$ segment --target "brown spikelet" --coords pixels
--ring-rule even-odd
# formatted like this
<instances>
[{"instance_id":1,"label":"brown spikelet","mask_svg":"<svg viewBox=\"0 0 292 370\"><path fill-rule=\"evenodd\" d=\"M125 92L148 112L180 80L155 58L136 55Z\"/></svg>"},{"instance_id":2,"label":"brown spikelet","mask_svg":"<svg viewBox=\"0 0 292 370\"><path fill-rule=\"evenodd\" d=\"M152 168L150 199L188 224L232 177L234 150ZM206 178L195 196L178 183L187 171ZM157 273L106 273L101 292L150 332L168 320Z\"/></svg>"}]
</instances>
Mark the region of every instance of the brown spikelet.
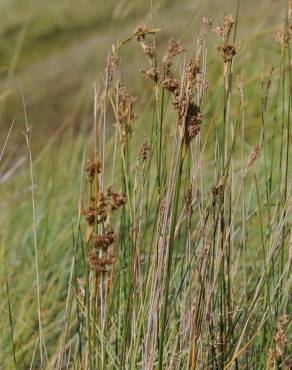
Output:
<instances>
[{"instance_id":1,"label":"brown spikelet","mask_svg":"<svg viewBox=\"0 0 292 370\"><path fill-rule=\"evenodd\" d=\"M143 50L145 54L148 58L153 59L155 55L155 47L152 45L147 45L143 43L142 46Z\"/></svg>"},{"instance_id":2,"label":"brown spikelet","mask_svg":"<svg viewBox=\"0 0 292 370\"><path fill-rule=\"evenodd\" d=\"M161 84L163 88L164 88L171 93L174 93L179 89L180 85L179 81L173 76L169 76L163 80Z\"/></svg>"},{"instance_id":3,"label":"brown spikelet","mask_svg":"<svg viewBox=\"0 0 292 370\"><path fill-rule=\"evenodd\" d=\"M159 71L155 68L153 67L147 70L143 70L142 73L148 78L152 80L156 83L158 82L159 78Z\"/></svg>"},{"instance_id":4,"label":"brown spikelet","mask_svg":"<svg viewBox=\"0 0 292 370\"><path fill-rule=\"evenodd\" d=\"M236 54L236 50L234 45L232 44L227 44L229 43L221 45L216 45L216 47L219 53L223 58L224 62L230 62Z\"/></svg>"},{"instance_id":5,"label":"brown spikelet","mask_svg":"<svg viewBox=\"0 0 292 370\"><path fill-rule=\"evenodd\" d=\"M255 145L251 153L247 163L247 169L251 168L256 160L260 157L261 149L259 145L257 145L259 144Z\"/></svg>"},{"instance_id":6,"label":"brown spikelet","mask_svg":"<svg viewBox=\"0 0 292 370\"><path fill-rule=\"evenodd\" d=\"M125 205L127 201L126 196L117 192L112 191L112 187L109 187L107 190L106 194L109 200L109 208L111 212L112 212Z\"/></svg>"},{"instance_id":7,"label":"brown spikelet","mask_svg":"<svg viewBox=\"0 0 292 370\"><path fill-rule=\"evenodd\" d=\"M100 258L99 253L96 249L93 249L89 251L88 256L88 261L90 269L96 271L98 275L99 274L105 274L109 272L110 267L113 263L114 259L110 256L101 257Z\"/></svg>"},{"instance_id":8,"label":"brown spikelet","mask_svg":"<svg viewBox=\"0 0 292 370\"><path fill-rule=\"evenodd\" d=\"M291 361L291 356L289 356L288 340L287 335L287 331L288 327L291 322L291 318L289 315L285 314L278 319L275 336L274 337L274 344L268 351L267 361L267 365L269 369L275 369L278 362L282 361L283 365L283 369L290 369Z\"/></svg>"},{"instance_id":9,"label":"brown spikelet","mask_svg":"<svg viewBox=\"0 0 292 370\"><path fill-rule=\"evenodd\" d=\"M178 41L177 41L172 37L169 39L167 53L169 57L174 57L180 54L185 51L185 50Z\"/></svg>"},{"instance_id":10,"label":"brown spikelet","mask_svg":"<svg viewBox=\"0 0 292 370\"><path fill-rule=\"evenodd\" d=\"M139 163L144 162L147 160L150 149L147 138L145 136L143 144L139 151L138 156L138 161Z\"/></svg>"},{"instance_id":11,"label":"brown spikelet","mask_svg":"<svg viewBox=\"0 0 292 370\"><path fill-rule=\"evenodd\" d=\"M200 68L198 62L195 58L191 58L187 64L186 69L186 77L188 82L192 84L193 84L196 79L198 73L200 73Z\"/></svg>"},{"instance_id":12,"label":"brown spikelet","mask_svg":"<svg viewBox=\"0 0 292 370\"><path fill-rule=\"evenodd\" d=\"M202 121L202 115L199 106L191 102L188 107L188 109L186 119L186 127L185 140L187 144L195 137L199 134L200 130L200 126Z\"/></svg>"},{"instance_id":13,"label":"brown spikelet","mask_svg":"<svg viewBox=\"0 0 292 370\"><path fill-rule=\"evenodd\" d=\"M222 57L225 64L227 65L227 63L231 62L233 58L236 54L236 49L234 44L230 42L229 41L230 36L232 28L234 24L234 20L231 14L223 18L223 25L215 27L213 31L218 34L222 41L222 44L216 45L215 46L219 53Z\"/></svg>"},{"instance_id":14,"label":"brown spikelet","mask_svg":"<svg viewBox=\"0 0 292 370\"><path fill-rule=\"evenodd\" d=\"M147 28L142 24L143 25L138 25L134 31L134 35L137 37L137 41L144 41L147 31Z\"/></svg>"},{"instance_id":15,"label":"brown spikelet","mask_svg":"<svg viewBox=\"0 0 292 370\"><path fill-rule=\"evenodd\" d=\"M115 50L115 49L114 45L112 48L112 52L109 55L107 59L106 68L106 75L105 73L106 79L106 92L107 92L113 79L114 75L114 73L118 65L119 61L119 57Z\"/></svg>"},{"instance_id":16,"label":"brown spikelet","mask_svg":"<svg viewBox=\"0 0 292 370\"><path fill-rule=\"evenodd\" d=\"M101 162L97 160L87 160L85 170L87 174L87 179L88 177L89 182L93 182L95 175L101 173L102 165L101 167Z\"/></svg>"},{"instance_id":17,"label":"brown spikelet","mask_svg":"<svg viewBox=\"0 0 292 370\"><path fill-rule=\"evenodd\" d=\"M118 88L116 89L117 101L118 99L117 117L121 135L121 140L122 144L125 144L129 137L132 133L132 126L134 122L137 118L137 116L134 112L134 105L138 99L138 98L132 95L124 84L119 84Z\"/></svg>"},{"instance_id":18,"label":"brown spikelet","mask_svg":"<svg viewBox=\"0 0 292 370\"><path fill-rule=\"evenodd\" d=\"M224 43L226 43L228 40L234 23L234 19L232 15L228 15L224 17L223 18L223 24L219 26L217 26L212 30L216 33L221 37Z\"/></svg>"},{"instance_id":19,"label":"brown spikelet","mask_svg":"<svg viewBox=\"0 0 292 370\"><path fill-rule=\"evenodd\" d=\"M100 248L101 249L106 250L110 247L109 246L113 244L115 240L115 235L112 229L110 227L107 231L102 234L95 234L93 238L93 243L96 248Z\"/></svg>"},{"instance_id":20,"label":"brown spikelet","mask_svg":"<svg viewBox=\"0 0 292 370\"><path fill-rule=\"evenodd\" d=\"M203 17L200 33L198 38L197 39L197 46L202 46L204 42L205 38L206 40L207 33L209 29L212 25L212 23L211 19L207 17Z\"/></svg>"}]
</instances>

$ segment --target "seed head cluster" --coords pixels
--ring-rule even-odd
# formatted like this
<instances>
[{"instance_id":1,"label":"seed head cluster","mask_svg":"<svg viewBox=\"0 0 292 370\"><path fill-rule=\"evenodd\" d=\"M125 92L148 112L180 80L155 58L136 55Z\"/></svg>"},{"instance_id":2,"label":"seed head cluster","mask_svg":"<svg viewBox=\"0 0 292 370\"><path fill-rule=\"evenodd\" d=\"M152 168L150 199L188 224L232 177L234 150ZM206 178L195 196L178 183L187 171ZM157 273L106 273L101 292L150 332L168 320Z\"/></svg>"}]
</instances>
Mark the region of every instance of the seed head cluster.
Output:
<instances>
[{"instance_id":1,"label":"seed head cluster","mask_svg":"<svg viewBox=\"0 0 292 370\"><path fill-rule=\"evenodd\" d=\"M249 157L247 164L247 169L251 168L255 162L255 161L259 159L261 151L261 149L259 145L255 145Z\"/></svg>"},{"instance_id":2,"label":"seed head cluster","mask_svg":"<svg viewBox=\"0 0 292 370\"><path fill-rule=\"evenodd\" d=\"M134 122L137 118L137 116L134 112L134 105L138 98L130 94L129 90L123 84L119 84L116 89L117 103L117 115L118 125L120 129L121 137L122 144L124 145L127 141L129 137L132 133L132 127Z\"/></svg>"},{"instance_id":3,"label":"seed head cluster","mask_svg":"<svg viewBox=\"0 0 292 370\"><path fill-rule=\"evenodd\" d=\"M142 70L142 73L148 78L152 80L157 84L159 79L159 72L156 67L156 49L154 44L150 42L146 43L146 36L147 34L151 34L151 31L147 29L144 25L139 25L134 32L134 36L135 34L138 42L139 42L142 49L149 62L149 69L145 70Z\"/></svg>"},{"instance_id":4,"label":"seed head cluster","mask_svg":"<svg viewBox=\"0 0 292 370\"><path fill-rule=\"evenodd\" d=\"M115 259L114 254L108 249L115 243L116 237L111 225L111 218L113 213L126 204L126 199L125 195L113 191L112 187L110 187L104 192L98 191L97 196L91 196L89 202L88 208L84 208L82 212L86 220L88 229L93 230L91 247L88 253L88 262L91 270L93 270L98 274L104 274L110 271L110 269ZM88 161L86 169L90 186L93 188L93 181L95 178L95 174L101 172L100 163L99 161Z\"/></svg>"},{"instance_id":5,"label":"seed head cluster","mask_svg":"<svg viewBox=\"0 0 292 370\"><path fill-rule=\"evenodd\" d=\"M107 59L106 68L106 74L105 72L106 80L106 85L105 87L106 93L108 92L110 85L113 80L114 76L114 74L118 66L119 62L119 57L116 51L114 46L112 47L112 51L109 55Z\"/></svg>"},{"instance_id":6,"label":"seed head cluster","mask_svg":"<svg viewBox=\"0 0 292 370\"><path fill-rule=\"evenodd\" d=\"M143 144L139 151L138 156L138 163L144 163L147 159L151 148L150 147L147 139L145 136Z\"/></svg>"},{"instance_id":7,"label":"seed head cluster","mask_svg":"<svg viewBox=\"0 0 292 370\"><path fill-rule=\"evenodd\" d=\"M228 63L232 61L233 58L236 54L236 50L235 46L232 42L228 41L230 40L231 31L233 27L234 23L234 18L230 15L223 17L223 25L215 27L213 31L218 34L222 42L221 44L215 45L220 55L222 56L224 63Z\"/></svg>"},{"instance_id":8,"label":"seed head cluster","mask_svg":"<svg viewBox=\"0 0 292 370\"><path fill-rule=\"evenodd\" d=\"M280 317L277 324L276 331L274 338L274 345L269 349L267 362L268 368L272 369L276 369L278 363L282 363L283 367L282 368L286 370L291 369L292 362L291 356L289 356L289 343L287 335L288 331L288 328L291 323L291 317L286 314Z\"/></svg>"},{"instance_id":9,"label":"seed head cluster","mask_svg":"<svg viewBox=\"0 0 292 370\"><path fill-rule=\"evenodd\" d=\"M167 50L162 60L162 66L163 72L158 71L156 64L156 51L154 45L146 43L146 35L148 31L146 27L139 25L134 32L134 33L150 63L150 69L141 71L145 76L161 86L165 90L172 95L172 101L174 109L177 113L179 130L182 138L187 145L192 139L197 136L200 131L200 127L202 120L202 114L199 106L193 102L193 91L197 82L197 77L201 72L197 58L191 58L186 65L184 76L181 81L177 78L172 70L173 59L185 51L180 42L171 37L169 40ZM203 29L201 38L203 39L208 27L211 23L207 18L203 24L202 29Z\"/></svg>"},{"instance_id":10,"label":"seed head cluster","mask_svg":"<svg viewBox=\"0 0 292 370\"><path fill-rule=\"evenodd\" d=\"M194 88L195 90L198 80L198 76L201 72L198 61L195 57L191 58L186 64L184 73L181 81L177 79L171 69L172 65L172 59L178 55L185 51L180 44L172 38L169 41L168 49L163 59L162 63L164 67L164 79L161 83L162 87L172 95L172 103L178 117L177 122L181 137L187 145L191 142L191 140L199 134L202 120L201 108L193 101Z\"/></svg>"},{"instance_id":11,"label":"seed head cluster","mask_svg":"<svg viewBox=\"0 0 292 370\"><path fill-rule=\"evenodd\" d=\"M88 180L91 184L93 182L96 175L101 173L102 165L101 167L101 162L97 160L88 160L86 164L85 170L86 170Z\"/></svg>"}]
</instances>

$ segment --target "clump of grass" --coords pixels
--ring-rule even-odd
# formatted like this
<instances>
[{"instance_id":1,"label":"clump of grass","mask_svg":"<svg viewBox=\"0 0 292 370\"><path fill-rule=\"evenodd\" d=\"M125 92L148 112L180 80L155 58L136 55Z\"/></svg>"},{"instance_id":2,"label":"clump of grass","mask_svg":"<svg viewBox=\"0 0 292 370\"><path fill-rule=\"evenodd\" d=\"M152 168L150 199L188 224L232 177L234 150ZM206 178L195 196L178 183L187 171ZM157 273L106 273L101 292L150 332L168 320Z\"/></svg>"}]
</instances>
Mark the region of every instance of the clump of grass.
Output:
<instances>
[{"instance_id":1,"label":"clump of grass","mask_svg":"<svg viewBox=\"0 0 292 370\"><path fill-rule=\"evenodd\" d=\"M259 94L259 107L261 111L261 124L259 134L247 142L247 114L249 107L244 85L245 56L236 40L237 16L224 16L222 25L214 28L221 41L216 47L223 71L216 81L208 81L208 34L212 22L204 17L194 50L187 51L180 41L170 38L166 52L160 51L157 35L160 29L140 25L130 34L113 45L100 86L95 86L94 105L94 125L90 158L83 167L87 177L81 184L77 231L73 242L74 246L65 313L65 329L57 350L48 365L55 368L110 369L215 369L291 368L291 359L288 347L291 324L291 308L289 298L291 287L291 216L292 212L290 146L291 80L289 42L281 42L280 67L262 78ZM143 119L144 110L123 76L123 49L128 42L136 42L146 58L141 76L147 85L147 100L151 100L152 112ZM273 127L266 117L275 102ZM44 365L43 354L35 354L34 362ZM214 83L222 93L214 97ZM11 324L14 361L17 361ZM287 10L286 33L291 21Z\"/></svg>"},{"instance_id":2,"label":"clump of grass","mask_svg":"<svg viewBox=\"0 0 292 370\"><path fill-rule=\"evenodd\" d=\"M78 345L81 351L72 358L75 366L92 369L99 368L192 369L262 368L271 364L287 368L289 361L287 353L279 347L284 348L283 331L276 323L281 317L286 317L285 328L290 325L287 289L290 262L288 250L291 227L289 216L291 212L291 189L288 185L289 172L288 155L290 149L289 140L290 104L287 105L286 94L291 83L286 80L288 57L283 57L279 78L285 80L275 98L282 96L283 114L282 138L267 142L265 124L259 137L254 139L254 147L247 152L245 138L245 111L249 109L245 99L243 78L244 62L240 67L235 77L236 57L240 52L235 45L237 17L225 16L222 25L214 29L219 35L222 43L216 47L223 60L222 89L223 114L221 118L204 106L208 101L208 88L207 35L212 21L204 19L193 55L189 57L180 42L172 38L163 57L159 57L156 35L158 30L140 26L130 35L113 46L106 68L104 91L96 101L93 157L87 165L90 205L85 212L88 227L81 238L86 270L84 295L76 301L80 317L76 324L79 329ZM140 45L149 67L141 72L153 83L153 119L147 122L147 127L139 126L138 103L126 87L122 75L120 52L126 43L135 39ZM108 148L106 143L107 117L111 108L115 123L115 148ZM267 146L272 152L281 150L281 169L278 177L265 181L273 172ZM149 138L138 144L133 135L140 131ZM267 110L269 89L272 81L268 81L263 109ZM108 257L109 244L115 250L114 261ZM283 44L282 53L289 54L289 44ZM112 218L112 212L122 205L122 210ZM111 191L113 185L125 195ZM106 155L106 150L111 150L113 155ZM284 198L279 194L286 188ZM240 96L234 96L237 88ZM117 231L113 232L112 221ZM109 189L105 193L106 182Z\"/></svg>"}]
</instances>

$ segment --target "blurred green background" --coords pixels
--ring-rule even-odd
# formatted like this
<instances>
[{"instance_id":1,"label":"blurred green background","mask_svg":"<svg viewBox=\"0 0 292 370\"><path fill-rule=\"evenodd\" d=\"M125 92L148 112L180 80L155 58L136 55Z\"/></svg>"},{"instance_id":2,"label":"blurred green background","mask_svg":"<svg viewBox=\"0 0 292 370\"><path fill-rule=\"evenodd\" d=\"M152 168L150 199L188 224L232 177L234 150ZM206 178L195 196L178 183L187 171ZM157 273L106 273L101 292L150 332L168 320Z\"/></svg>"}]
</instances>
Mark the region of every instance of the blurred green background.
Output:
<instances>
[{"instance_id":1,"label":"blurred green background","mask_svg":"<svg viewBox=\"0 0 292 370\"><path fill-rule=\"evenodd\" d=\"M103 71L107 52L115 41L131 31L140 23L151 24L150 0L109 0L105 1L97 0L0 0L0 131L1 139L15 116L14 139L9 143L10 150L16 149L23 140L19 133L23 128L23 110L20 97L20 89L23 89L28 111L30 125L33 127L33 136L38 139L34 145L42 145L45 140L66 122L77 129L86 124L90 117L94 82L99 78L99 73ZM273 33L278 24L282 22L286 2L282 0L245 0L240 2L238 33L241 47L247 49L246 60L253 59L253 70L250 76L257 77L262 70L263 60L266 65L272 64L274 55L279 48L273 40ZM219 23L222 15L236 12L236 0L187 0L183 1L165 0L153 0L155 24L163 30L158 37L158 43L165 44L170 35L174 35L190 47L199 29L202 17L207 15L212 18L214 25ZM125 73L130 74L132 85L138 88L147 83L138 78L139 70L143 69L145 62L137 45L132 42L124 56ZM213 45L216 41L216 36L211 36L209 42L209 59L214 55ZM218 68L218 56L209 63L210 73ZM259 37L263 38L259 51L258 42Z\"/></svg>"}]
</instances>

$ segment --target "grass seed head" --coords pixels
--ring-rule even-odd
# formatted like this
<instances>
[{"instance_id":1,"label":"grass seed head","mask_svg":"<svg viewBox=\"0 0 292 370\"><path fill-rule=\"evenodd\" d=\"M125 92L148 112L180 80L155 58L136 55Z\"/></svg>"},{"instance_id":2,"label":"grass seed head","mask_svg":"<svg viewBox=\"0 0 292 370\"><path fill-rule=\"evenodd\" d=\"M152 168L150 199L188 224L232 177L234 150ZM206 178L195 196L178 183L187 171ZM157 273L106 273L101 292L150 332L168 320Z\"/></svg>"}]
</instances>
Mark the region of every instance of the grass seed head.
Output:
<instances>
[{"instance_id":1,"label":"grass seed head","mask_svg":"<svg viewBox=\"0 0 292 370\"><path fill-rule=\"evenodd\" d=\"M187 80L190 84L192 87L196 79L197 76L201 71L200 67L196 58L191 58L187 64L186 69L186 76Z\"/></svg>"},{"instance_id":2,"label":"grass seed head","mask_svg":"<svg viewBox=\"0 0 292 370\"><path fill-rule=\"evenodd\" d=\"M93 249L89 251L88 256L88 261L90 269L96 271L98 275L99 274L105 274L109 272L109 268L113 263L113 258L108 256L104 257L100 257L99 254L98 250L94 249Z\"/></svg>"},{"instance_id":3,"label":"grass seed head","mask_svg":"<svg viewBox=\"0 0 292 370\"><path fill-rule=\"evenodd\" d=\"M156 83L158 82L159 78L159 71L155 68L153 67L147 70L143 70L142 73L148 78L152 80Z\"/></svg>"},{"instance_id":4,"label":"grass seed head","mask_svg":"<svg viewBox=\"0 0 292 370\"><path fill-rule=\"evenodd\" d=\"M105 251L113 244L116 238L114 231L113 231L110 226L107 231L106 231L102 234L95 234L93 238L93 245L97 248L101 249Z\"/></svg>"},{"instance_id":5,"label":"grass seed head","mask_svg":"<svg viewBox=\"0 0 292 370\"><path fill-rule=\"evenodd\" d=\"M134 105L138 99L138 98L132 95L124 84L119 84L118 88L116 88L117 99L118 101L117 116L118 122L121 132L121 138L122 144L125 144L132 133L132 126L137 117L136 113L134 113Z\"/></svg>"},{"instance_id":6,"label":"grass seed head","mask_svg":"<svg viewBox=\"0 0 292 370\"><path fill-rule=\"evenodd\" d=\"M91 183L93 182L96 175L101 173L102 167L101 162L98 160L89 160L91 159L87 160L85 170L87 174L88 181Z\"/></svg>"},{"instance_id":7,"label":"grass seed head","mask_svg":"<svg viewBox=\"0 0 292 370\"><path fill-rule=\"evenodd\" d=\"M139 151L138 156L138 162L141 163L145 162L147 159L151 148L150 147L148 143L147 137L145 137L144 140L143 144Z\"/></svg>"},{"instance_id":8,"label":"grass seed head","mask_svg":"<svg viewBox=\"0 0 292 370\"><path fill-rule=\"evenodd\" d=\"M216 47L220 55L222 56L225 63L230 62L236 54L236 50L234 45L226 43L227 44L220 45L216 45Z\"/></svg>"},{"instance_id":9,"label":"grass seed head","mask_svg":"<svg viewBox=\"0 0 292 370\"><path fill-rule=\"evenodd\" d=\"M107 58L106 67L106 74L105 72L106 80L106 86L105 88L107 93L111 83L113 80L114 74L118 66L119 62L119 57L113 46L113 51L111 52Z\"/></svg>"},{"instance_id":10,"label":"grass seed head","mask_svg":"<svg viewBox=\"0 0 292 370\"><path fill-rule=\"evenodd\" d=\"M168 45L167 53L170 58L174 57L184 52L186 50L181 46L180 42L176 41L172 36L169 40Z\"/></svg>"},{"instance_id":11,"label":"grass seed head","mask_svg":"<svg viewBox=\"0 0 292 370\"><path fill-rule=\"evenodd\" d=\"M258 160L260 156L261 150L260 146L258 144L254 146L252 151L249 157L247 164L247 169L251 168L255 162L256 161Z\"/></svg>"},{"instance_id":12,"label":"grass seed head","mask_svg":"<svg viewBox=\"0 0 292 370\"><path fill-rule=\"evenodd\" d=\"M134 31L134 34L139 42L142 41L144 41L148 30L147 29L145 26L146 25L140 24L142 25L138 25Z\"/></svg>"},{"instance_id":13,"label":"grass seed head","mask_svg":"<svg viewBox=\"0 0 292 370\"><path fill-rule=\"evenodd\" d=\"M179 90L180 86L180 82L173 76L168 76L163 80L161 86L169 92L173 94L177 92Z\"/></svg>"},{"instance_id":14,"label":"grass seed head","mask_svg":"<svg viewBox=\"0 0 292 370\"><path fill-rule=\"evenodd\" d=\"M219 53L223 58L225 64L232 61L233 58L236 54L236 49L234 44L230 42L229 41L230 36L232 28L234 23L234 19L232 15L228 15L223 18L223 25L215 27L213 31L218 34L222 41L222 44L216 45L215 46Z\"/></svg>"},{"instance_id":15,"label":"grass seed head","mask_svg":"<svg viewBox=\"0 0 292 370\"><path fill-rule=\"evenodd\" d=\"M212 25L212 21L211 19L207 17L203 17L200 33L197 39L197 46L202 46L206 38L207 34L207 33L209 29Z\"/></svg>"}]
</instances>

